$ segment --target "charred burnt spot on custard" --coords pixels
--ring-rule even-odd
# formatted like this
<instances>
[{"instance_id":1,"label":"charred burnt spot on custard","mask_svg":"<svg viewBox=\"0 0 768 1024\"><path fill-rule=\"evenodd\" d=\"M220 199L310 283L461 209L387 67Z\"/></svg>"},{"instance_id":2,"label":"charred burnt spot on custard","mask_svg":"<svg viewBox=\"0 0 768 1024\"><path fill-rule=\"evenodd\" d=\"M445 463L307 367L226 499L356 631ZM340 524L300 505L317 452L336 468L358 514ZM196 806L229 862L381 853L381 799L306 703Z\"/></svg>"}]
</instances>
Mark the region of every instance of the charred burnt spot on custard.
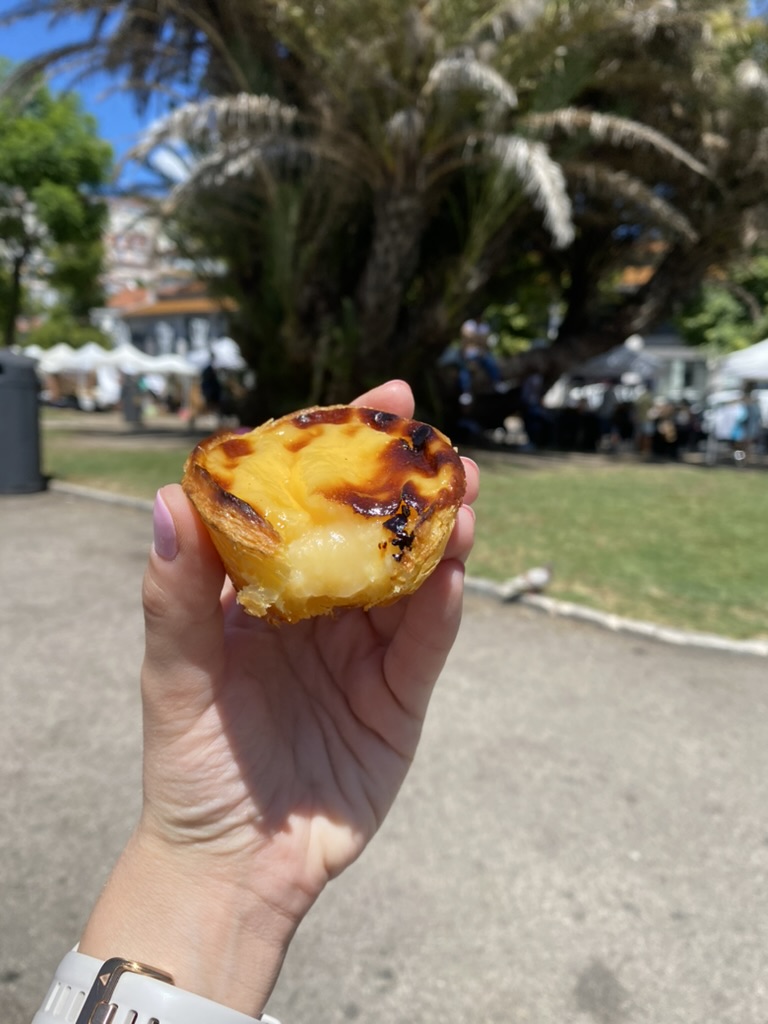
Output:
<instances>
[{"instance_id":1,"label":"charred burnt spot on custard","mask_svg":"<svg viewBox=\"0 0 768 1024\"><path fill-rule=\"evenodd\" d=\"M410 438L412 451L417 452L423 450L436 435L434 430L429 424L413 421L410 426L408 432Z\"/></svg>"},{"instance_id":2,"label":"charred burnt spot on custard","mask_svg":"<svg viewBox=\"0 0 768 1024\"><path fill-rule=\"evenodd\" d=\"M329 425L350 427L350 433L360 426L370 427L384 433L397 434L405 421L397 415L379 410L369 408L340 405L342 406L319 407L302 411L291 418L291 423L301 430Z\"/></svg>"},{"instance_id":3,"label":"charred burnt spot on custard","mask_svg":"<svg viewBox=\"0 0 768 1024\"><path fill-rule=\"evenodd\" d=\"M392 557L398 562L402 560L405 551L412 547L415 537L415 523L413 529L409 529L411 522L411 515L415 512L418 521L419 511L412 503L410 498L403 493L398 510L395 515L383 522L383 528L394 535L390 540L390 544L397 549Z\"/></svg>"},{"instance_id":4,"label":"charred burnt spot on custard","mask_svg":"<svg viewBox=\"0 0 768 1024\"><path fill-rule=\"evenodd\" d=\"M312 443L315 433L311 434L308 432L301 434L295 438L284 442L284 446L286 450L294 454L297 453Z\"/></svg>"},{"instance_id":5,"label":"charred burnt spot on custard","mask_svg":"<svg viewBox=\"0 0 768 1024\"><path fill-rule=\"evenodd\" d=\"M397 496L393 496L389 493L363 493L350 487L345 489L341 488L325 494L329 499L349 506L358 514L370 517L377 517L393 515L397 510L399 502Z\"/></svg>"},{"instance_id":6,"label":"charred burnt spot on custard","mask_svg":"<svg viewBox=\"0 0 768 1024\"><path fill-rule=\"evenodd\" d=\"M219 473L215 476L206 468L198 462L192 462L185 470L182 486L195 505L202 518L215 528L223 520L243 521L255 528L258 535L263 538L268 547L280 542L279 535L269 521L247 502L235 495L228 489L231 483L227 475Z\"/></svg>"},{"instance_id":7,"label":"charred burnt spot on custard","mask_svg":"<svg viewBox=\"0 0 768 1024\"><path fill-rule=\"evenodd\" d=\"M403 436L397 437L390 442L382 455L387 465L387 473L406 476L416 474L429 478L437 477L445 465L454 463L457 457L449 445L443 442L434 429L426 424L414 422Z\"/></svg>"},{"instance_id":8,"label":"charred burnt spot on custard","mask_svg":"<svg viewBox=\"0 0 768 1024\"><path fill-rule=\"evenodd\" d=\"M327 499L350 507L357 514L368 517L395 517L403 512L404 505L422 516L430 503L429 497L420 493L418 488L411 479L401 475L396 478L384 476L371 483L370 487L363 489L358 485L343 486L322 492Z\"/></svg>"},{"instance_id":9,"label":"charred burnt spot on custard","mask_svg":"<svg viewBox=\"0 0 768 1024\"><path fill-rule=\"evenodd\" d=\"M350 422L350 408L345 406L332 406L305 410L290 418L290 422L299 429L307 429L315 426L332 425L340 425Z\"/></svg>"},{"instance_id":10,"label":"charred burnt spot on custard","mask_svg":"<svg viewBox=\"0 0 768 1024\"><path fill-rule=\"evenodd\" d=\"M358 482L339 485L321 492L326 499L349 507L357 514L367 517L389 517L398 512L402 499L402 492L399 480L388 479L377 473L375 479L362 485Z\"/></svg>"},{"instance_id":11,"label":"charred burnt spot on custard","mask_svg":"<svg viewBox=\"0 0 768 1024\"><path fill-rule=\"evenodd\" d=\"M264 517L245 500L238 497L230 491L231 481L224 476L219 474L215 477L202 466L197 466L198 473L207 479L209 491L218 506L222 509L236 512L238 516L257 525L262 529L272 531L272 527Z\"/></svg>"},{"instance_id":12,"label":"charred burnt spot on custard","mask_svg":"<svg viewBox=\"0 0 768 1024\"><path fill-rule=\"evenodd\" d=\"M407 537L407 526L411 512L411 508L407 503L403 502L400 507L398 512L383 522L383 527L394 534L399 540Z\"/></svg>"},{"instance_id":13,"label":"charred burnt spot on custard","mask_svg":"<svg viewBox=\"0 0 768 1024\"><path fill-rule=\"evenodd\" d=\"M262 515L247 502L228 491L222 489L219 498L219 503L224 509L233 511L242 518L258 526L261 531L265 531L277 537L273 527Z\"/></svg>"},{"instance_id":14,"label":"charred burnt spot on custard","mask_svg":"<svg viewBox=\"0 0 768 1024\"><path fill-rule=\"evenodd\" d=\"M247 456L251 453L251 444L247 437L243 435L232 435L221 441L218 446L224 456L229 462L233 463Z\"/></svg>"},{"instance_id":15,"label":"charred burnt spot on custard","mask_svg":"<svg viewBox=\"0 0 768 1024\"><path fill-rule=\"evenodd\" d=\"M395 433L402 422L402 418L394 414L367 408L361 408L357 410L359 416L360 422L381 432L388 433Z\"/></svg>"}]
</instances>

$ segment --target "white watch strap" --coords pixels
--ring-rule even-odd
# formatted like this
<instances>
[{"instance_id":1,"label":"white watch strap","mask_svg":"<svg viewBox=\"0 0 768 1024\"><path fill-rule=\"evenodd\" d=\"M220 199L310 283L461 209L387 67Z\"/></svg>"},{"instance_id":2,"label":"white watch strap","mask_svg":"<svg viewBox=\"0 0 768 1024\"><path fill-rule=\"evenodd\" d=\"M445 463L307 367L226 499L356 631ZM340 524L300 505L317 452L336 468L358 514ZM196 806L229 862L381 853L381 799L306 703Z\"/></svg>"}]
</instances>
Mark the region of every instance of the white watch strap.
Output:
<instances>
[{"instance_id":1,"label":"white watch strap","mask_svg":"<svg viewBox=\"0 0 768 1024\"><path fill-rule=\"evenodd\" d=\"M119 972L110 972L109 964L72 950L61 961L43 1004L31 1024L253 1024L257 1020L267 1024L280 1024L275 1019L265 1014L258 1018L250 1017L200 996L183 990L168 982L144 973L134 973L129 967ZM79 1020L87 999L100 978L107 982L106 997L83 1021ZM108 978L117 975L117 983L111 988Z\"/></svg>"}]
</instances>

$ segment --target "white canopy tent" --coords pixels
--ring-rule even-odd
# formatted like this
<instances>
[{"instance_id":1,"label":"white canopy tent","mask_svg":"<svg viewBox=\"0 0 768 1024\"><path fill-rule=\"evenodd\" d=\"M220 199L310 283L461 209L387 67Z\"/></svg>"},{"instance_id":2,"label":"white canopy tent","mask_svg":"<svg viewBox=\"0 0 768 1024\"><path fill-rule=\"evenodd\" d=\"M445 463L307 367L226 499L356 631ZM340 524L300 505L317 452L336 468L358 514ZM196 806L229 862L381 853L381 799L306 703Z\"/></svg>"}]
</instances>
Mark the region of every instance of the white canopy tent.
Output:
<instances>
[{"instance_id":1,"label":"white canopy tent","mask_svg":"<svg viewBox=\"0 0 768 1024\"><path fill-rule=\"evenodd\" d=\"M730 354L722 359L718 364L715 375L718 382L723 383L730 381L735 382L753 381L758 382L768 382L768 338L750 347Z\"/></svg>"},{"instance_id":2,"label":"white canopy tent","mask_svg":"<svg viewBox=\"0 0 768 1024\"><path fill-rule=\"evenodd\" d=\"M177 354L149 355L127 342L109 350L93 342L76 349L62 342L47 351L31 346L21 352L36 360L38 371L45 376L63 374L78 378L77 393L81 408L109 408L119 401L121 393L121 375L141 377L153 382L153 389L157 395L165 392L168 378L174 376L183 379L184 396L188 396L191 380L199 375L199 369L183 356ZM87 386L86 380L92 374L96 379L95 388Z\"/></svg>"},{"instance_id":3,"label":"white canopy tent","mask_svg":"<svg viewBox=\"0 0 768 1024\"><path fill-rule=\"evenodd\" d=\"M49 349L33 351L33 347L22 350L22 354L27 355L36 360L41 373L51 374L76 372L76 368L71 364L76 350L65 343L59 343Z\"/></svg>"},{"instance_id":4,"label":"white canopy tent","mask_svg":"<svg viewBox=\"0 0 768 1024\"><path fill-rule=\"evenodd\" d=\"M229 370L238 371L246 368L246 363L242 356L238 345L231 337L222 337L210 342L210 348L200 348L191 350L187 355L187 359L192 362L200 371L212 361L215 368L219 370Z\"/></svg>"},{"instance_id":5,"label":"white canopy tent","mask_svg":"<svg viewBox=\"0 0 768 1024\"><path fill-rule=\"evenodd\" d=\"M89 373L94 372L105 365L109 351L100 345L94 342L89 342L81 348L74 349L71 357L71 364L75 372L80 373Z\"/></svg>"},{"instance_id":6,"label":"white canopy tent","mask_svg":"<svg viewBox=\"0 0 768 1024\"><path fill-rule=\"evenodd\" d=\"M154 356L144 352L130 344L124 344L112 349L106 349L95 343L89 343L77 350L63 342L48 350L42 350L31 346L21 351L36 360L40 372L44 374L76 374L93 373L105 368L110 368L128 375L160 374L193 377L198 376L199 370L183 356L171 354Z\"/></svg>"},{"instance_id":7,"label":"white canopy tent","mask_svg":"<svg viewBox=\"0 0 768 1024\"><path fill-rule=\"evenodd\" d=\"M588 381L600 381L604 380L621 381L626 377L631 377L625 382L633 384L655 378L660 368L660 363L645 347L645 340L639 335L631 335L621 344L589 360L571 371L571 376L584 378Z\"/></svg>"},{"instance_id":8,"label":"white canopy tent","mask_svg":"<svg viewBox=\"0 0 768 1024\"><path fill-rule=\"evenodd\" d=\"M130 344L126 343L106 352L106 357L102 365L110 365L126 375L137 376L148 374L158 374L165 375L174 374L190 377L196 376L198 371L184 357L169 355L152 356Z\"/></svg>"},{"instance_id":9,"label":"white canopy tent","mask_svg":"<svg viewBox=\"0 0 768 1024\"><path fill-rule=\"evenodd\" d=\"M756 385L753 395L758 400L763 427L768 427L768 338L754 345L732 353L719 360L713 370L710 381L711 390L707 398L707 410L706 417L709 427L708 461L715 462L717 441L731 439L736 420L742 409L744 389L746 385Z\"/></svg>"},{"instance_id":10,"label":"white canopy tent","mask_svg":"<svg viewBox=\"0 0 768 1024\"><path fill-rule=\"evenodd\" d=\"M178 354L167 354L153 357L154 362L151 373L165 375L174 375L187 378L192 378L198 376L199 370L184 357Z\"/></svg>"}]
</instances>

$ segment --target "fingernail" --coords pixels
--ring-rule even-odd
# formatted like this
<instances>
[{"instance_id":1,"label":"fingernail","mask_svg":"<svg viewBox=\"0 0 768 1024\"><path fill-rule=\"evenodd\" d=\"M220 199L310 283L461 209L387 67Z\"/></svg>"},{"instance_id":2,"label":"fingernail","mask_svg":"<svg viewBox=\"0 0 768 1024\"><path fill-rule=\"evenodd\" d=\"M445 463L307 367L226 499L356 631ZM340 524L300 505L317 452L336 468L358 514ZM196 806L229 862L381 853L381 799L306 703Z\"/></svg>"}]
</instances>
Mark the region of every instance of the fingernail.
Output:
<instances>
[{"instance_id":1,"label":"fingernail","mask_svg":"<svg viewBox=\"0 0 768 1024\"><path fill-rule=\"evenodd\" d=\"M167 506L158 491L155 500L153 510L153 542L154 550L159 557L165 560L170 561L174 559L178 553L178 545L174 521Z\"/></svg>"}]
</instances>

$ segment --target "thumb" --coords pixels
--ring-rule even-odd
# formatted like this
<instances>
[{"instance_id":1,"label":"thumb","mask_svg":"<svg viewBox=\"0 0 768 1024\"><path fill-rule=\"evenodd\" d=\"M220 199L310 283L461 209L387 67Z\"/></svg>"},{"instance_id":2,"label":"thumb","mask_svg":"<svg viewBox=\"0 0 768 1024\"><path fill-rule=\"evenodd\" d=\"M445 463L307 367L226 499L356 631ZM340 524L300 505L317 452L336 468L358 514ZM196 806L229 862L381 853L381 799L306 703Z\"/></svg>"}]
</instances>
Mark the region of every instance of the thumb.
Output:
<instances>
[{"instance_id":1,"label":"thumb","mask_svg":"<svg viewBox=\"0 0 768 1024\"><path fill-rule=\"evenodd\" d=\"M178 483L163 488L157 492L153 513L154 542L144 578L143 601L145 624L145 681L166 691L182 687L189 698L196 685L208 691L216 666L222 665L223 639L223 618L220 600L225 570L202 522Z\"/></svg>"}]
</instances>

